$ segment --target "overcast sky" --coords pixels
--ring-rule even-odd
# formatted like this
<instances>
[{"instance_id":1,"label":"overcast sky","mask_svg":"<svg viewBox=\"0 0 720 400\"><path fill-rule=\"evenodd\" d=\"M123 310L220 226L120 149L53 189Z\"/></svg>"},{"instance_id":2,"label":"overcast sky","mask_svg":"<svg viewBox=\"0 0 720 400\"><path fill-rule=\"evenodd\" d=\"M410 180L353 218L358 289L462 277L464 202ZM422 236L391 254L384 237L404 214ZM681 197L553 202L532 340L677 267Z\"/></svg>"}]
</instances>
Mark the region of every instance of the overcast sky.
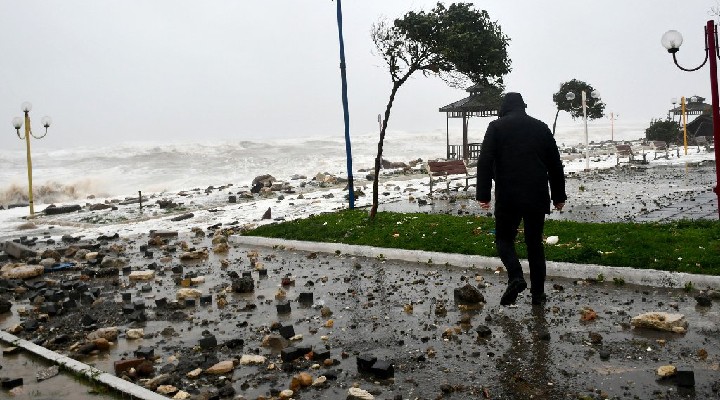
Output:
<instances>
[{"instance_id":1,"label":"overcast sky","mask_svg":"<svg viewBox=\"0 0 720 400\"><path fill-rule=\"evenodd\" d=\"M54 120L47 137L33 145L56 148L105 145L125 141L165 141L243 140L269 138L343 135L336 3L329 0L61 0L0 1L0 121L5 133L0 135L0 149L25 149L11 125L12 117L21 116L20 103L31 101L34 132L41 133L40 117L50 115ZM679 71L659 40L668 29L680 30L686 40L677 56L685 67L696 67L704 59L704 27L716 0L552 0L490 0L474 2L476 8L485 9L509 37L512 71L506 78L507 90L523 93L530 113L551 125L555 114L552 96L562 82L575 78L586 81L600 91L609 111L617 113L616 130L645 127L652 118L665 117L672 97L699 95L710 99L708 66L694 73ZM380 17L395 19L410 10L431 9L438 1L414 0L343 0L343 10L351 126L351 135L377 132L377 115L384 110L391 86L384 61L374 55L369 29ZM445 117L437 108L466 96L465 92L447 87L441 80L417 75L398 93L388 129L421 133L445 128ZM580 125L561 112L559 124L573 129Z\"/></svg>"}]
</instances>

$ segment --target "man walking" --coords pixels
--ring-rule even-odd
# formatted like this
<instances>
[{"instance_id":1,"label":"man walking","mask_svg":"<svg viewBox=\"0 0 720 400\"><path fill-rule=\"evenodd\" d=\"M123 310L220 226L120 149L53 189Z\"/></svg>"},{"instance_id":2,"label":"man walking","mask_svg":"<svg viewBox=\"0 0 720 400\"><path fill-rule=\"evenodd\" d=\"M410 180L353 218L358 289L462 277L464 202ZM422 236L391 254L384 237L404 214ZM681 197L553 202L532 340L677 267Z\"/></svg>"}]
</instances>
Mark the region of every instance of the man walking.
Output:
<instances>
[{"instance_id":1,"label":"man walking","mask_svg":"<svg viewBox=\"0 0 720 400\"><path fill-rule=\"evenodd\" d=\"M520 222L523 221L530 273L532 304L537 305L545 301L544 285L546 272L543 237L545 214L549 214L551 198L555 209L562 210L566 197L563 167L554 137L546 124L526 114L526 106L520 93L506 93L499 114L499 118L489 124L482 145L478 162L476 198L483 209L490 209L492 179L495 183L496 248L508 274L508 285L500 301L501 305L514 304L518 296L527 286L514 244Z\"/></svg>"}]
</instances>

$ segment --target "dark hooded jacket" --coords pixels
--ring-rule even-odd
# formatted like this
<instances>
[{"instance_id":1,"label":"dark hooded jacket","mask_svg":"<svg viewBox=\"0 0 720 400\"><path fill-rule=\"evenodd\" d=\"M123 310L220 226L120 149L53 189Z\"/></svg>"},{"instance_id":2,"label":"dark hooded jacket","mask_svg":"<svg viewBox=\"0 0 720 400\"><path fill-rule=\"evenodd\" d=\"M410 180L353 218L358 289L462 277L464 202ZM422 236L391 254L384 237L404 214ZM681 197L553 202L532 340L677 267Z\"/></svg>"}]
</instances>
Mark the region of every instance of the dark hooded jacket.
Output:
<instances>
[{"instance_id":1,"label":"dark hooded jacket","mask_svg":"<svg viewBox=\"0 0 720 400\"><path fill-rule=\"evenodd\" d=\"M506 93L499 114L499 118L489 124L482 145L478 163L476 200L489 202L491 198L492 179L495 181L495 211L538 212L550 213L550 200L554 203L564 203L566 198L563 167L554 137L546 124L526 114L524 101L519 93Z\"/></svg>"}]
</instances>

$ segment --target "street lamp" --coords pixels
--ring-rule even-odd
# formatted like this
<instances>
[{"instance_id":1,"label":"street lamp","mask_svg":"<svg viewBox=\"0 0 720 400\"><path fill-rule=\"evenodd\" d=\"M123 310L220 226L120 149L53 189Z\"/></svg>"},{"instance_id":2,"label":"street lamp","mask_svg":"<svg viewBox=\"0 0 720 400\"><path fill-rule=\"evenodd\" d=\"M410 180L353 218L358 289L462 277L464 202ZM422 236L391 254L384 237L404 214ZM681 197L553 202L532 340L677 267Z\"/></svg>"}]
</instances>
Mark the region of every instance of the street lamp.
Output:
<instances>
[{"instance_id":1,"label":"street lamp","mask_svg":"<svg viewBox=\"0 0 720 400\"><path fill-rule=\"evenodd\" d=\"M589 143L588 138L587 115L587 96L584 90L581 93L581 99L583 114L584 125L585 141L585 151L586 165L585 170L589 170ZM571 102L575 99L576 95L572 92L568 92L566 95L566 99ZM599 99L601 94L596 90L591 91L591 97L595 99Z\"/></svg>"},{"instance_id":2,"label":"street lamp","mask_svg":"<svg viewBox=\"0 0 720 400\"><path fill-rule=\"evenodd\" d=\"M19 138L26 141L27 164L28 178L28 188L29 198L30 216L34 216L33 190L32 185L32 164L31 157L30 136L40 139L46 136L48 127L50 126L52 121L49 116L45 116L41 119L41 123L45 128L45 133L40 136L36 136L32 133L29 113L32 109L32 104L29 102L23 102L20 109L24 112L24 121L25 127L24 132L24 136L21 136L20 129L23 125L23 118L19 117L13 118L12 123L18 137Z\"/></svg>"},{"instance_id":3,"label":"street lamp","mask_svg":"<svg viewBox=\"0 0 720 400\"><path fill-rule=\"evenodd\" d=\"M672 108L668 113L668 118L672 112L672 120L674 123L674 119L677 114L676 110L678 101L677 98L673 97L674 98L671 98Z\"/></svg>"},{"instance_id":4,"label":"street lamp","mask_svg":"<svg viewBox=\"0 0 720 400\"><path fill-rule=\"evenodd\" d=\"M706 22L705 33L705 59L701 65L695 68L687 69L679 65L676 58L676 54L682 44L683 40L682 36L678 31L672 30L666 32L661 39L662 44L672 56L676 66L682 70L690 72L698 70L704 66L709 61L712 99L713 131L715 146L716 178L716 185L713 190L717 194L720 205L720 166L717 164L720 159L720 149L717 144L720 144L720 102L718 92L717 70L718 50L718 40L716 27L713 19ZM720 206L718 209L720 216Z\"/></svg>"}]
</instances>

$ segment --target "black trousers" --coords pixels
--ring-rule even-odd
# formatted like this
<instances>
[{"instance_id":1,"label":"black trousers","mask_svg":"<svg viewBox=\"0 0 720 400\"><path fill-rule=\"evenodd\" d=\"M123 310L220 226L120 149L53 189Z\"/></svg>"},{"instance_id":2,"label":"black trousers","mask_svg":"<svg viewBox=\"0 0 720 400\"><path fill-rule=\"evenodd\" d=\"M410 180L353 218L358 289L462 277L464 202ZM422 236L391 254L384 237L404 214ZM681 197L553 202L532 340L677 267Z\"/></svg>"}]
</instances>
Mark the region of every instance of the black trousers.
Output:
<instances>
[{"instance_id":1,"label":"black trousers","mask_svg":"<svg viewBox=\"0 0 720 400\"><path fill-rule=\"evenodd\" d=\"M523 220L525 242L527 247L528 259L530 270L531 293L544 293L544 285L546 274L546 265L544 252L543 233L545 213L541 212L503 211L495 211L496 227L496 246L500 257L507 271L509 280L523 279L522 268L515 247L515 240L517 236L519 224Z\"/></svg>"}]
</instances>

